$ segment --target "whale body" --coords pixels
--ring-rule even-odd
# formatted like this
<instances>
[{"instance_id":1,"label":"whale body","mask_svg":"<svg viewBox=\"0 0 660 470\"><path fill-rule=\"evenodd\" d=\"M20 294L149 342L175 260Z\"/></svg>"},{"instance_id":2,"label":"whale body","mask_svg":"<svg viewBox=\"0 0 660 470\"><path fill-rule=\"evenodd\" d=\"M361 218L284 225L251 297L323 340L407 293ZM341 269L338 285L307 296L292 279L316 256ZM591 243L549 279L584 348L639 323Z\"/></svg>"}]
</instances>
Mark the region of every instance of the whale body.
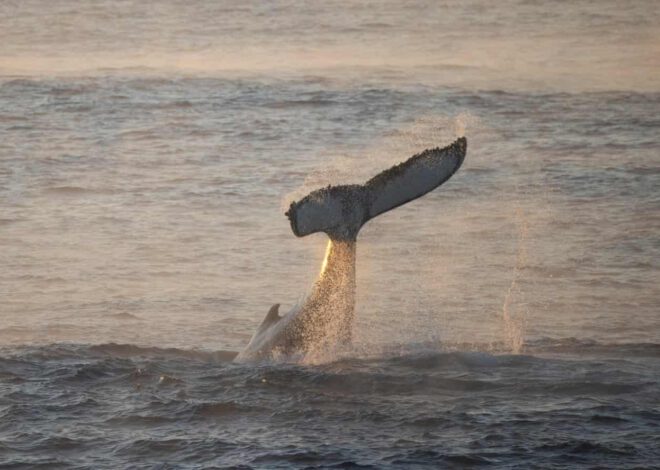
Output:
<instances>
[{"instance_id":1,"label":"whale body","mask_svg":"<svg viewBox=\"0 0 660 470\"><path fill-rule=\"evenodd\" d=\"M284 316L279 316L279 304L273 305L245 349L235 358L236 362L311 354L349 343L351 339L355 302L356 242L360 228L369 220L381 214L420 197L447 181L463 164L468 142L462 137L447 147L428 149L391 168L380 173L363 184L330 186L313 191L299 201L291 203L287 214L294 235L301 237L318 232L327 233L329 240L320 274L306 300Z\"/></svg>"}]
</instances>

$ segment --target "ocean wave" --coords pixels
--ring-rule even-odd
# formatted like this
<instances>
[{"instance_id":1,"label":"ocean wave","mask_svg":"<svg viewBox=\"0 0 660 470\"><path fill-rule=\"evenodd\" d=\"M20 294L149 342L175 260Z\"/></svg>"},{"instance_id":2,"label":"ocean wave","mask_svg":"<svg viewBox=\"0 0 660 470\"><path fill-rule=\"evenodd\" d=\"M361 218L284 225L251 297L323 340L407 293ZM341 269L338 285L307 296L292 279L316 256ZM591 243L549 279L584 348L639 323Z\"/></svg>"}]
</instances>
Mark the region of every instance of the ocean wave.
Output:
<instances>
[{"instance_id":1,"label":"ocean wave","mask_svg":"<svg viewBox=\"0 0 660 470\"><path fill-rule=\"evenodd\" d=\"M126 320L138 320L142 319L138 316L134 314L127 312L122 312L118 313L108 314L107 317L125 321Z\"/></svg>"},{"instance_id":2,"label":"ocean wave","mask_svg":"<svg viewBox=\"0 0 660 470\"><path fill-rule=\"evenodd\" d=\"M106 343L107 344L94 345L89 347L89 352L104 354L121 357L168 357L220 362L230 362L239 353L232 351L221 350L219 351L205 351L190 349L164 348L156 347L145 347L128 344Z\"/></svg>"},{"instance_id":3,"label":"ocean wave","mask_svg":"<svg viewBox=\"0 0 660 470\"><path fill-rule=\"evenodd\" d=\"M381 354L343 356L324 364L310 365L287 362L232 363L235 352L176 349L111 343L93 345L59 344L0 349L0 400L0 445L6 445L0 464L32 462L26 455L83 455L90 449L121 466L127 461L156 462L166 460L181 465L249 465L257 467L394 468L423 464L452 468L499 463L539 453L565 463L576 458L595 463L603 455L613 459L630 459L649 441L640 434L657 428L660 416L651 405L657 394L657 370L610 355L622 345L598 344L608 353L596 356L561 353L568 344L578 349L580 340L538 340L531 347L551 349L559 344L559 352L517 355L484 351L485 345L443 345L436 343L409 345L408 350L382 348ZM598 432L636 429L617 443L576 436L572 429ZM634 351L647 346L623 346ZM515 447L523 439L526 449ZM68 422L65 433L59 426Z\"/></svg>"},{"instance_id":4,"label":"ocean wave","mask_svg":"<svg viewBox=\"0 0 660 470\"><path fill-rule=\"evenodd\" d=\"M487 367L506 367L527 366L546 361L545 356L570 355L636 357L660 357L660 344L647 342L631 343L608 343L570 337L566 338L543 338L527 341L521 354L511 354L505 344L489 343L458 343L444 342L414 343L407 345L376 346L358 345L352 349L338 352L335 358L329 356L323 367L345 368L350 369L365 364L385 361L388 366L424 370L452 367L474 368ZM236 357L238 351L220 350L214 351L174 348L118 343L87 344L55 343L48 345L0 346L0 360L17 360L24 359L28 361L57 360L68 358L94 358L103 357L118 358L175 359L227 363ZM283 358L279 361L260 363L265 365L296 364L296 358ZM137 316L125 312L118 315L123 319L140 320ZM14 327L0 331L14 332Z\"/></svg>"},{"instance_id":5,"label":"ocean wave","mask_svg":"<svg viewBox=\"0 0 660 470\"><path fill-rule=\"evenodd\" d=\"M570 354L613 355L618 355L622 357L660 357L660 344L648 342L609 343L605 343L587 339L571 338L542 338L537 340L531 341L526 344L525 350L533 354L555 353Z\"/></svg>"},{"instance_id":6,"label":"ocean wave","mask_svg":"<svg viewBox=\"0 0 660 470\"><path fill-rule=\"evenodd\" d=\"M90 188L78 186L56 186L52 187L43 188L45 192L57 194L62 195L70 195L72 196L81 194L100 193L109 193L109 190Z\"/></svg>"},{"instance_id":7,"label":"ocean wave","mask_svg":"<svg viewBox=\"0 0 660 470\"><path fill-rule=\"evenodd\" d=\"M282 109L304 107L315 107L330 106L338 104L338 103L332 100L326 99L310 99L308 100L289 100L277 101L270 103L266 104L265 107L276 109Z\"/></svg>"},{"instance_id":8,"label":"ocean wave","mask_svg":"<svg viewBox=\"0 0 660 470\"><path fill-rule=\"evenodd\" d=\"M610 442L606 443L600 442L594 442L586 440L582 440L574 441L567 441L540 445L536 450L540 452L558 452L563 454L572 455L594 454L603 455L634 455L637 450L634 446L630 445Z\"/></svg>"},{"instance_id":9,"label":"ocean wave","mask_svg":"<svg viewBox=\"0 0 660 470\"><path fill-rule=\"evenodd\" d=\"M191 408L191 418L214 418L228 416L233 416L244 413L251 413L265 411L264 408L260 407L251 406L239 403L235 401L227 401L223 402L203 402L193 404Z\"/></svg>"},{"instance_id":10,"label":"ocean wave","mask_svg":"<svg viewBox=\"0 0 660 470\"><path fill-rule=\"evenodd\" d=\"M447 468L462 468L475 466L488 465L493 463L488 459L479 455L461 454L447 454L428 449L417 449L389 456L386 460L397 466L406 466L415 465L420 462L434 462L438 463L442 462Z\"/></svg>"}]
</instances>

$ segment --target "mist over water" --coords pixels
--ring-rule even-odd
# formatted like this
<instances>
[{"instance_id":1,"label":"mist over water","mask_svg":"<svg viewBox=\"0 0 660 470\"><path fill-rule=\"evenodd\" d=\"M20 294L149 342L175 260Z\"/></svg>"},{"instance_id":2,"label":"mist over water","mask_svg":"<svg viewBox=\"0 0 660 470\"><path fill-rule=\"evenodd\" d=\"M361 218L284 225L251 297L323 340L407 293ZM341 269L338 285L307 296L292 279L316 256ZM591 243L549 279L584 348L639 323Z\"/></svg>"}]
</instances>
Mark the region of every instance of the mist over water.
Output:
<instances>
[{"instance_id":1,"label":"mist over water","mask_svg":"<svg viewBox=\"0 0 660 470\"><path fill-rule=\"evenodd\" d=\"M657 2L480 2L278 3L1 1L0 7L0 466L110 468L134 465L188 467L245 465L253 468L357 466L380 468L489 465L519 467L646 467L658 461L660 315L660 153L660 8ZM354 345L313 363L231 364L274 302L285 312L301 300L320 272L327 236L294 237L284 213L290 202L325 184L358 183L424 149L448 144L463 134L469 141L463 168L437 191L369 222L360 233L357 249L357 301Z\"/></svg>"},{"instance_id":2,"label":"mist over water","mask_svg":"<svg viewBox=\"0 0 660 470\"><path fill-rule=\"evenodd\" d=\"M5 74L53 75L106 74L128 69L155 74L217 75L227 73L295 76L302 71L323 71L322 75L362 81L367 74L379 71L396 83L410 82L483 88L533 89L592 90L631 89L656 92L660 83L660 33L657 28L660 8L654 0L635 1L623 6L619 2L583 0L565 3L511 0L494 3L479 0L405 3L389 1L375 3L330 1L319 5L291 1L269 2L192 2L172 0L151 4L133 0L90 2L29 0L2 2L0 13L2 19L0 69Z\"/></svg>"}]
</instances>

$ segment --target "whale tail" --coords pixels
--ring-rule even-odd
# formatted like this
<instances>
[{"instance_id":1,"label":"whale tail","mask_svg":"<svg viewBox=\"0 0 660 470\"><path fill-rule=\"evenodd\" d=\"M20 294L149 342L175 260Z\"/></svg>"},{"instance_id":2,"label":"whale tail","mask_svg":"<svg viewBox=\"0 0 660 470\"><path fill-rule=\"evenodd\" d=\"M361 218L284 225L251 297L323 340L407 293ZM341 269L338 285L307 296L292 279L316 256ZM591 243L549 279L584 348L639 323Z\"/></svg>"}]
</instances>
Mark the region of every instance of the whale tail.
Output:
<instances>
[{"instance_id":1,"label":"whale tail","mask_svg":"<svg viewBox=\"0 0 660 470\"><path fill-rule=\"evenodd\" d=\"M300 237L317 232L324 232L333 240L355 240L360 229L367 221L381 214L420 197L444 183L459 169L464 160L468 143L464 136L447 147L428 149L380 173L361 185L352 185L330 186L313 191L298 202L292 202L287 213L294 234Z\"/></svg>"}]
</instances>

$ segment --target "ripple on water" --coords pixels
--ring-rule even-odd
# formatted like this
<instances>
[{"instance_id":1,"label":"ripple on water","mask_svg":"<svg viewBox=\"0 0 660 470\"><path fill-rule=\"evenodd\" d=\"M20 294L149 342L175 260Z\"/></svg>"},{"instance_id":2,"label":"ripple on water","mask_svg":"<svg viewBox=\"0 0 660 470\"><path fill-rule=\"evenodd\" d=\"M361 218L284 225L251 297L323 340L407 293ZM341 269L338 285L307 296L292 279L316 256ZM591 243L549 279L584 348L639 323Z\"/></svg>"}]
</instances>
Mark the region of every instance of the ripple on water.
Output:
<instances>
[{"instance_id":1,"label":"ripple on water","mask_svg":"<svg viewBox=\"0 0 660 470\"><path fill-rule=\"evenodd\" d=\"M116 465L129 465L137 459L155 464L164 459L175 465L248 465L256 467L299 466L391 468L414 465L442 465L449 468L538 462L538 456L555 465L568 465L576 459L586 465L598 465L606 455L610 464L641 463L654 455L654 434L660 420L655 412L658 370L636 346L617 345L594 345L589 357L581 358L563 350L572 340L543 340L534 347L547 348L560 344L549 356L492 354L476 351L423 351L366 358L349 357L315 367L288 363L235 364L228 362L234 353L140 347L128 344L60 345L3 349L0 358L2 413L0 436L2 465L47 465L34 455L60 454L79 464L112 461Z\"/></svg>"}]
</instances>

